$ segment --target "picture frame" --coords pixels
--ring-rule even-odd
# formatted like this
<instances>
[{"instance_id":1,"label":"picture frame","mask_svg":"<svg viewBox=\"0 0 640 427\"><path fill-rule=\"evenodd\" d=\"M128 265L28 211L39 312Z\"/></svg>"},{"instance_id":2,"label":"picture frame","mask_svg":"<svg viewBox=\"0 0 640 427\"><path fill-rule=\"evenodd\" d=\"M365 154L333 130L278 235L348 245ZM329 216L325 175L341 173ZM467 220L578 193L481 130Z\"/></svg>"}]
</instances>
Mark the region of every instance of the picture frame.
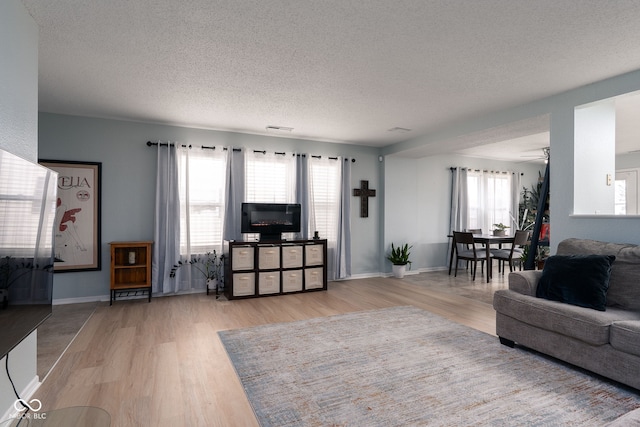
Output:
<instances>
[{"instance_id":1,"label":"picture frame","mask_svg":"<svg viewBox=\"0 0 640 427\"><path fill-rule=\"evenodd\" d=\"M101 270L101 162L66 161L46 159L42 159L38 162L43 166L58 172L56 214L54 232L55 259L54 266L54 273L84 271Z\"/></svg>"}]
</instances>

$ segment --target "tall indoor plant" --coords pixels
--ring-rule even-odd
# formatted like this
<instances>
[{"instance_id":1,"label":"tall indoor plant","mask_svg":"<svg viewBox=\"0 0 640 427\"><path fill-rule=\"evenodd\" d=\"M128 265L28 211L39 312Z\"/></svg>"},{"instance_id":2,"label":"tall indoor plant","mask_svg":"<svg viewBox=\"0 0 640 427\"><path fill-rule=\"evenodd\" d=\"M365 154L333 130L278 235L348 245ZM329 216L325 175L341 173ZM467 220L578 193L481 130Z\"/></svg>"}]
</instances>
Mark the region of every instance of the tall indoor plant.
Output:
<instances>
[{"instance_id":1,"label":"tall indoor plant","mask_svg":"<svg viewBox=\"0 0 640 427\"><path fill-rule=\"evenodd\" d=\"M403 278L405 274L407 264L411 265L411 261L409 259L410 254L409 249L413 248L406 243L397 247L396 248L392 242L391 247L391 252L386 258L393 263L392 270L395 278Z\"/></svg>"}]
</instances>

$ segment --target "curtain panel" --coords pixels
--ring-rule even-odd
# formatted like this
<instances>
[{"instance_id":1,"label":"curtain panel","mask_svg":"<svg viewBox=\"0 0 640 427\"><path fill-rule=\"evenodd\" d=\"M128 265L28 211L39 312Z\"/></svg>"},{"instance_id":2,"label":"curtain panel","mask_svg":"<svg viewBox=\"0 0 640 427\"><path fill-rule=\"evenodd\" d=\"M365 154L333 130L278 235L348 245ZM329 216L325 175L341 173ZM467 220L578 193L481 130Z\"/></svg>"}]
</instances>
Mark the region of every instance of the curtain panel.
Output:
<instances>
[{"instance_id":1,"label":"curtain panel","mask_svg":"<svg viewBox=\"0 0 640 427\"><path fill-rule=\"evenodd\" d=\"M180 235L180 207L178 184L177 150L175 146L157 144L157 166L154 238L152 262L152 292L162 294L175 292L174 281L169 278L170 270L180 255L179 247Z\"/></svg>"},{"instance_id":2,"label":"curtain panel","mask_svg":"<svg viewBox=\"0 0 640 427\"><path fill-rule=\"evenodd\" d=\"M290 155L230 149L226 151L184 147L170 144L158 145L158 161L153 266L153 292L163 294L182 292L205 288L206 282L188 262L193 257L199 257L214 250L221 254L224 240L241 240L254 237L241 234L241 202L300 203L302 208L301 231L297 236L289 235L284 238L309 238L318 229L321 238L328 239L328 280L345 278L351 275L351 246L350 213L351 162L347 159L318 158L306 155ZM175 278L169 278L172 269L180 260L184 265L175 271Z\"/></svg>"}]
</instances>

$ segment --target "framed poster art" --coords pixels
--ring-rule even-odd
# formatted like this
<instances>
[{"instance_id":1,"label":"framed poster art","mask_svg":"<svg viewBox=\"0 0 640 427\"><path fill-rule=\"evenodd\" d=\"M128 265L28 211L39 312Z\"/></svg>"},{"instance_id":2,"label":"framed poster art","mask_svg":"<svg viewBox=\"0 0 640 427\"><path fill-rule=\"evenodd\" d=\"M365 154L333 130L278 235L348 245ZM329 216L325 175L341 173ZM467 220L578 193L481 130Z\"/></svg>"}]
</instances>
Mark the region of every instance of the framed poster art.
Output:
<instances>
[{"instance_id":1,"label":"framed poster art","mask_svg":"<svg viewBox=\"0 0 640 427\"><path fill-rule=\"evenodd\" d=\"M54 272L69 272L101 269L101 162L87 162L52 160L40 159L39 164L58 172L56 214L54 224L54 239L55 255Z\"/></svg>"}]
</instances>

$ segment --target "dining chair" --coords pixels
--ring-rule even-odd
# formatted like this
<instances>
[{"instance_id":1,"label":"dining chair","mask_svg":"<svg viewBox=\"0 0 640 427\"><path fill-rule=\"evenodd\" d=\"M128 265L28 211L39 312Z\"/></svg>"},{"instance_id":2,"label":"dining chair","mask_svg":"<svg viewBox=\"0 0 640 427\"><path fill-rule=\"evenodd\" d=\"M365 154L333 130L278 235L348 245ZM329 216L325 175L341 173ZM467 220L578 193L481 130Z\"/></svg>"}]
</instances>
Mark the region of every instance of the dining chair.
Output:
<instances>
[{"instance_id":1,"label":"dining chair","mask_svg":"<svg viewBox=\"0 0 640 427\"><path fill-rule=\"evenodd\" d=\"M478 262L486 261L487 257L486 250L482 249L477 249L473 236L473 233L469 232L460 232L454 231L453 234L454 238L455 264L454 278L456 277L458 268L458 260L463 260L473 262L472 269L472 274L473 280L475 280ZM489 269L487 269L487 283L489 280ZM458 246L460 245L466 245L467 249L462 249L466 246ZM493 257L490 253L489 258Z\"/></svg>"},{"instance_id":2,"label":"dining chair","mask_svg":"<svg viewBox=\"0 0 640 427\"><path fill-rule=\"evenodd\" d=\"M498 260L498 265L502 264L502 274L504 275L505 268L504 263L509 262L510 272L513 272L514 261L519 260L523 252L522 246L525 246L529 240L529 231L517 230L514 236L514 242L509 249L492 250L493 259Z\"/></svg>"},{"instance_id":3,"label":"dining chair","mask_svg":"<svg viewBox=\"0 0 640 427\"><path fill-rule=\"evenodd\" d=\"M469 232L475 235L482 235L483 233L482 229L480 228L476 228L478 229L466 229L463 231L468 232ZM481 260L481 272L484 273L484 260L485 259ZM466 247L468 251L470 248L468 245ZM469 262L468 260L467 263L467 267L468 269ZM485 247L484 243L483 245L482 243L482 247Z\"/></svg>"}]
</instances>

